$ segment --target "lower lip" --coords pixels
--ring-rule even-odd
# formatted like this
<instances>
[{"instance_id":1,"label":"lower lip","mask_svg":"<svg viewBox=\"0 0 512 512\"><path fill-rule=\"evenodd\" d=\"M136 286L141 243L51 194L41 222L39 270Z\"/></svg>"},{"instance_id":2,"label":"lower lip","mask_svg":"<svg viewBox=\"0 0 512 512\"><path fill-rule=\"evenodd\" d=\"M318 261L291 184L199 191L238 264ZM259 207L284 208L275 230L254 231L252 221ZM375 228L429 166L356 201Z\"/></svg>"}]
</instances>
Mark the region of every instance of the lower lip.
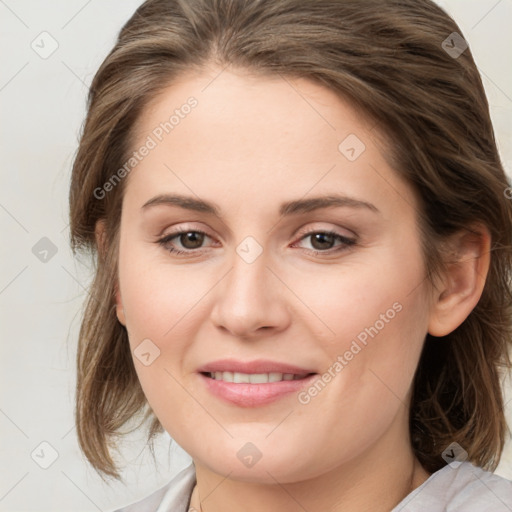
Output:
<instances>
[{"instance_id":1,"label":"lower lip","mask_svg":"<svg viewBox=\"0 0 512 512\"><path fill-rule=\"evenodd\" d=\"M265 405L275 401L291 393L296 393L309 384L317 375L316 373L302 379L296 380L257 384L239 383L232 383L213 379L203 374L199 374L205 383L208 390L213 394L229 402L241 407L255 407Z\"/></svg>"}]
</instances>

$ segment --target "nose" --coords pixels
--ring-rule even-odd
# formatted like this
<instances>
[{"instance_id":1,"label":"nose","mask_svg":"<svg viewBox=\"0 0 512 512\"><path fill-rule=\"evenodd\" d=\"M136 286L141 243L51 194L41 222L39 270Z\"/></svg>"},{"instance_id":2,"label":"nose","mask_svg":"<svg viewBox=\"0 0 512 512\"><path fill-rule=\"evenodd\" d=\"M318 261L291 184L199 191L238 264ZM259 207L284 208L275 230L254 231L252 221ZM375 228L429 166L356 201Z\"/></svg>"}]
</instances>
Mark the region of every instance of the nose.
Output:
<instances>
[{"instance_id":1,"label":"nose","mask_svg":"<svg viewBox=\"0 0 512 512\"><path fill-rule=\"evenodd\" d=\"M276 277L276 273L269 268L265 251L255 261L248 263L235 252L232 268L215 288L215 303L212 309L211 316L212 321L217 328L228 332L235 337L248 339L261 336L264 332L266 336L283 331L290 325L290 309L287 303L287 295L283 282Z\"/></svg>"}]
</instances>

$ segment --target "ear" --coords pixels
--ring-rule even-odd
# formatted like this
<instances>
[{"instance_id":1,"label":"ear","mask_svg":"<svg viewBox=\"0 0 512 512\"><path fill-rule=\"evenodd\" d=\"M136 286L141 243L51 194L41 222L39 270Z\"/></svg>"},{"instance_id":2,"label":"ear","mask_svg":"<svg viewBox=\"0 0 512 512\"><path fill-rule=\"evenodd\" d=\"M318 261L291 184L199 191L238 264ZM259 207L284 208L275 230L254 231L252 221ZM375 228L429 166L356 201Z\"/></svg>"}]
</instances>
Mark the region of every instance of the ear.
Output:
<instances>
[{"instance_id":1,"label":"ear","mask_svg":"<svg viewBox=\"0 0 512 512\"><path fill-rule=\"evenodd\" d=\"M101 257L105 257L107 248L106 245L106 228L104 219L101 219L96 222L95 229L95 234L97 249ZM126 326L126 322L122 300L121 295L119 289L119 284L117 280L116 280L114 292L115 297L116 313L117 317L119 321L122 325Z\"/></svg>"},{"instance_id":2,"label":"ear","mask_svg":"<svg viewBox=\"0 0 512 512\"><path fill-rule=\"evenodd\" d=\"M115 287L115 292L116 314L119 321L122 325L126 327L126 320L121 295L119 289L118 282L116 282Z\"/></svg>"},{"instance_id":3,"label":"ear","mask_svg":"<svg viewBox=\"0 0 512 512\"><path fill-rule=\"evenodd\" d=\"M106 254L106 227L104 219L99 219L95 225L95 237L98 254L103 258Z\"/></svg>"},{"instance_id":4,"label":"ear","mask_svg":"<svg viewBox=\"0 0 512 512\"><path fill-rule=\"evenodd\" d=\"M466 319L477 304L481 296L484 287L490 264L490 253L491 235L485 226L479 224L468 230L455 234L448 244L451 256L447 261L446 269L433 297L429 320L428 333L438 337L445 336L457 328Z\"/></svg>"}]
</instances>

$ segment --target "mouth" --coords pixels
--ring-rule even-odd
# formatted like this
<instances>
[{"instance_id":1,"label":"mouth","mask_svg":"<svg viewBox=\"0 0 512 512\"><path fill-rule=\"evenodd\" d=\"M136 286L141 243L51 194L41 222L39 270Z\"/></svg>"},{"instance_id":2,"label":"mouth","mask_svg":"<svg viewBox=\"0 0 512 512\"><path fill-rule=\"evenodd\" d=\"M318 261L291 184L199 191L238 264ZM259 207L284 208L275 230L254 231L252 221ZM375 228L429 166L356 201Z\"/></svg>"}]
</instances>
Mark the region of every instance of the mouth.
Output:
<instances>
[{"instance_id":1,"label":"mouth","mask_svg":"<svg viewBox=\"0 0 512 512\"><path fill-rule=\"evenodd\" d=\"M241 407L253 407L262 406L283 398L299 391L312 382L318 373L300 367L282 363L262 360L247 362L228 360L223 360L211 363L199 368L198 373L210 395L225 402Z\"/></svg>"},{"instance_id":2,"label":"mouth","mask_svg":"<svg viewBox=\"0 0 512 512\"><path fill-rule=\"evenodd\" d=\"M248 384L264 384L284 381L303 380L314 373L302 373L302 374L274 372L264 373L245 373L229 371L218 371L214 372L200 372L211 379L225 382L239 384L243 383Z\"/></svg>"}]
</instances>

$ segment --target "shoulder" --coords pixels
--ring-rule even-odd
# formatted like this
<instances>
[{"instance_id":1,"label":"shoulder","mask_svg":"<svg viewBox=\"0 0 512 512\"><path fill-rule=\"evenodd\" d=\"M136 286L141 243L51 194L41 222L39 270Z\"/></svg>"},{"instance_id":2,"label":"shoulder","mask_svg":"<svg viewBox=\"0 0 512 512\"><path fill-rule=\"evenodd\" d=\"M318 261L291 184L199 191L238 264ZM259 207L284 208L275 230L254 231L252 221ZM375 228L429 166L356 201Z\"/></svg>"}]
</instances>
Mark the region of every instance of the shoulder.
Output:
<instances>
[{"instance_id":1,"label":"shoulder","mask_svg":"<svg viewBox=\"0 0 512 512\"><path fill-rule=\"evenodd\" d=\"M405 498L392 512L417 512L425 510L432 512L510 512L512 508L512 481L486 471L467 462L456 465L448 465L431 475L429 479Z\"/></svg>"},{"instance_id":2,"label":"shoulder","mask_svg":"<svg viewBox=\"0 0 512 512\"><path fill-rule=\"evenodd\" d=\"M192 463L178 473L170 482L145 498L113 512L187 512L191 494L196 481L194 464Z\"/></svg>"}]
</instances>

